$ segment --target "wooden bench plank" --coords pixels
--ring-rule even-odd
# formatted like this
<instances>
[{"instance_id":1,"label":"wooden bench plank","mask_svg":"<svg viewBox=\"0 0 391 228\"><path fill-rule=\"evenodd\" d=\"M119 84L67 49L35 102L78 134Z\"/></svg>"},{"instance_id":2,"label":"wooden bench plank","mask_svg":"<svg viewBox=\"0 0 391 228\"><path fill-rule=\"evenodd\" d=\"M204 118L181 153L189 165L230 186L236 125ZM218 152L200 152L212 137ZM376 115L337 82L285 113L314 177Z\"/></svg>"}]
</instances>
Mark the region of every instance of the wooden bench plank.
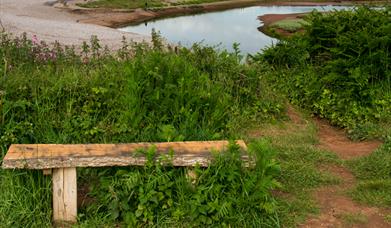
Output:
<instances>
[{"instance_id":1,"label":"wooden bench plank","mask_svg":"<svg viewBox=\"0 0 391 228\"><path fill-rule=\"evenodd\" d=\"M211 151L222 151L226 150L229 143L228 141L190 141L188 142L147 143L113 144L15 144L11 146L3 161L2 167L5 169L24 168L29 169L44 169L74 167L92 167L115 166L144 165L146 161L146 157L136 151L143 150L147 150L153 146L156 147L157 157L161 157L161 155L168 155L170 151L174 151L172 161L173 166L194 166L198 164L201 166L206 166L210 163L212 156ZM241 140L235 141L243 151L247 150L246 144ZM243 154L243 159L247 162L248 156Z\"/></svg>"}]
</instances>

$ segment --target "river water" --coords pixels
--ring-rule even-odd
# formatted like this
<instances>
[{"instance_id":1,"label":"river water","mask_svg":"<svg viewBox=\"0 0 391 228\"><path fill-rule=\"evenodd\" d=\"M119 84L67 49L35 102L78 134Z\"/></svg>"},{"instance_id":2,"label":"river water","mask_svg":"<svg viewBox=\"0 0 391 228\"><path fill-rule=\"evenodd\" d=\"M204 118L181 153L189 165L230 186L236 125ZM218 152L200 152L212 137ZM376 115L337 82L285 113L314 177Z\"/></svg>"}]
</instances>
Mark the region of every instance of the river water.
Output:
<instances>
[{"instance_id":1,"label":"river water","mask_svg":"<svg viewBox=\"0 0 391 228\"><path fill-rule=\"evenodd\" d=\"M160 32L163 37L172 43L178 43L184 46L191 46L193 43L200 42L205 45L209 45L213 46L218 45L218 50L226 49L232 51L233 43L240 43L239 48L243 54L253 54L270 45L278 41L260 32L256 29L263 24L257 17L266 14L286 14L310 12L314 10L325 11L339 10L349 8L344 6L254 6L217 12L215 12L167 18L131 26L120 28L121 31L133 32L145 35L150 35L153 28Z\"/></svg>"}]
</instances>

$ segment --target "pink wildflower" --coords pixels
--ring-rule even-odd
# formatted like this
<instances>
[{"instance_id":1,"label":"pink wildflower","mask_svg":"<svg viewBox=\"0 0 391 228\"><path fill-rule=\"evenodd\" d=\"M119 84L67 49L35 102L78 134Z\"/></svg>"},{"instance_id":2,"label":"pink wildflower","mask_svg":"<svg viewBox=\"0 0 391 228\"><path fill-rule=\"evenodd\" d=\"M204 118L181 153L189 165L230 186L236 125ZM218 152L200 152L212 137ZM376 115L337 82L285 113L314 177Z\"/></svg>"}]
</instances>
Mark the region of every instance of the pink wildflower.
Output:
<instances>
[{"instance_id":1,"label":"pink wildflower","mask_svg":"<svg viewBox=\"0 0 391 228\"><path fill-rule=\"evenodd\" d=\"M38 45L39 43L38 39L36 35L33 35L32 38L32 42L34 45Z\"/></svg>"}]
</instances>

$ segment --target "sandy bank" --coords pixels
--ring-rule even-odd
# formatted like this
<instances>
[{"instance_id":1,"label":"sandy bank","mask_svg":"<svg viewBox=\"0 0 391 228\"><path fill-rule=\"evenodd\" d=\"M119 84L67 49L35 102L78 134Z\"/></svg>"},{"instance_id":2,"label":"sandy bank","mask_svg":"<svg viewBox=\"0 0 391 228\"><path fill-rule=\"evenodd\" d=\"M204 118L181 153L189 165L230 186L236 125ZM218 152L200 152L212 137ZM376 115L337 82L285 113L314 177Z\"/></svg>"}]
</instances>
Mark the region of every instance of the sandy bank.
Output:
<instances>
[{"instance_id":1,"label":"sandy bank","mask_svg":"<svg viewBox=\"0 0 391 228\"><path fill-rule=\"evenodd\" d=\"M144 40L148 41L150 38L142 35L131 33L122 32L114 29L98 25L81 23L80 21L89 17L85 15L72 13L67 10L53 7L51 3L46 0L0 0L0 19L5 31L14 35L18 36L26 31L28 37L37 36L39 40L43 40L51 44L56 40L65 45L79 45L84 41L89 41L92 34L95 35L100 39L102 44L107 46L111 49L117 49L121 47L122 36L124 36L129 40L140 42Z\"/></svg>"}]
</instances>

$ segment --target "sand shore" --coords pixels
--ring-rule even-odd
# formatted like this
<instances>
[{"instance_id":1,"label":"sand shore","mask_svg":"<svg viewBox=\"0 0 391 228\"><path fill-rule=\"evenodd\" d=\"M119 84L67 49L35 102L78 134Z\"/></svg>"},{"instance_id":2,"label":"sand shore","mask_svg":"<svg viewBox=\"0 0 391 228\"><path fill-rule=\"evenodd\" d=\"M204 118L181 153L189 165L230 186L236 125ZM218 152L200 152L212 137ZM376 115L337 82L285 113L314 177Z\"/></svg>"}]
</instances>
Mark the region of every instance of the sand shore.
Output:
<instances>
[{"instance_id":1,"label":"sand shore","mask_svg":"<svg viewBox=\"0 0 391 228\"><path fill-rule=\"evenodd\" d=\"M129 40L140 42L144 40L149 41L149 37L133 33L122 32L115 29L99 25L81 23L80 21L89 17L88 15L76 14L64 9L57 8L52 5L56 2L51 2L47 0L0 0L0 17L1 25L0 30L4 28L6 32L11 33L16 36L21 35L25 31L30 38L34 35L40 40L50 43L57 41L65 45L79 45L84 41L89 41L92 34L95 35L100 39L102 45L107 45L111 50L115 50L121 47L122 36L124 36Z\"/></svg>"}]
</instances>

